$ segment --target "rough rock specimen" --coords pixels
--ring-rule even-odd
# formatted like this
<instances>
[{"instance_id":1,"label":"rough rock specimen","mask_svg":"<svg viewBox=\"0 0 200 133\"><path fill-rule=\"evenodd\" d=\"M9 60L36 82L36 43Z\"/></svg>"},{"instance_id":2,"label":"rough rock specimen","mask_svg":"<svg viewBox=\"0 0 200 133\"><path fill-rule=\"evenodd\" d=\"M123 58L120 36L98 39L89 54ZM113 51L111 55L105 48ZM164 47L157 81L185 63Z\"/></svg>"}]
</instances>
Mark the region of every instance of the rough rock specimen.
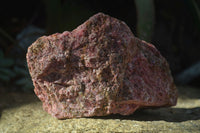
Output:
<instances>
[{"instance_id":1,"label":"rough rock specimen","mask_svg":"<svg viewBox=\"0 0 200 133\"><path fill-rule=\"evenodd\" d=\"M162 57L160 53L153 45L139 39L134 36L128 26L123 22L102 13L98 13L71 32L67 31L61 34L57 33L49 36L44 36L40 38L28 48L27 59L29 69L35 88L34 90L36 94L43 103L43 109L56 118L61 119L79 117L101 116L118 113L124 115L128 115L134 112L136 109L146 107L152 107L171 106L176 104L177 98L177 90L174 84L167 61Z\"/></svg>"}]
</instances>

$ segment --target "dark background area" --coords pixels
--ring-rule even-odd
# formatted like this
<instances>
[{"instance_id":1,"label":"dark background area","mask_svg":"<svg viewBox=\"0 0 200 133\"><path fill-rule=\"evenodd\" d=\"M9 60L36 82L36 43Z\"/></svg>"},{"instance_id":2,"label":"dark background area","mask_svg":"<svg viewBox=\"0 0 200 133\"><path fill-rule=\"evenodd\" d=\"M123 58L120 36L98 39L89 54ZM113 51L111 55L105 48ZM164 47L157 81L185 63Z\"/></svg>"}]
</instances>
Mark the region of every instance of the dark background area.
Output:
<instances>
[{"instance_id":1,"label":"dark background area","mask_svg":"<svg viewBox=\"0 0 200 133\"><path fill-rule=\"evenodd\" d=\"M113 1L105 0L28 0L14 1L8 0L0 2L0 51L0 92L11 91L21 91L32 92L33 90L32 82L28 72L25 59L27 47L40 36L47 35L57 32L70 31L74 29L85 21L91 16L98 12L102 12L125 22L131 29L134 35L138 37L154 44L164 57L166 58L170 65L171 70L177 85L187 85L199 87L200 85L200 74L195 76L187 82L181 80L177 78L183 72L187 70L200 61L200 0L150 0L152 3L145 4L145 0L142 0L136 4L135 0L117 0ZM137 26L141 23L148 24L150 20L150 33L148 30L145 32L145 26L141 27ZM146 38L141 35L141 30L147 34ZM199 71L200 66L197 66L193 72ZM145 9L153 12L149 15ZM31 30L27 27L34 26ZM21 42L26 39L25 43ZM138 7L142 5L142 9ZM139 14L144 11L144 14Z\"/></svg>"}]
</instances>

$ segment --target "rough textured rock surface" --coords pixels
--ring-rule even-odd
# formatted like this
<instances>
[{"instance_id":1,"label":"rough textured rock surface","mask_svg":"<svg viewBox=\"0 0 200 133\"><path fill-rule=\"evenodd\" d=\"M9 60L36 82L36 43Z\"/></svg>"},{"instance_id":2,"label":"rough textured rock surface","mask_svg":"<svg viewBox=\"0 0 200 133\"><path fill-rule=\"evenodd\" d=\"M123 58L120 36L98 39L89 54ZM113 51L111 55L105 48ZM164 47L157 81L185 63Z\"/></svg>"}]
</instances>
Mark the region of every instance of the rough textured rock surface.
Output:
<instances>
[{"instance_id":1,"label":"rough textured rock surface","mask_svg":"<svg viewBox=\"0 0 200 133\"><path fill-rule=\"evenodd\" d=\"M43 109L53 116L59 119L79 117L102 116L112 114L117 114L128 115L134 112L136 109L146 107L155 107L175 105L177 100L177 91L173 81L167 61L163 58L157 49L153 45L139 39L134 36L128 26L123 22L102 13L98 13L71 32L67 31L61 34L57 33L49 36L44 36L40 38L28 48L27 59L29 69L35 88L34 90L36 94L43 103Z\"/></svg>"}]
</instances>

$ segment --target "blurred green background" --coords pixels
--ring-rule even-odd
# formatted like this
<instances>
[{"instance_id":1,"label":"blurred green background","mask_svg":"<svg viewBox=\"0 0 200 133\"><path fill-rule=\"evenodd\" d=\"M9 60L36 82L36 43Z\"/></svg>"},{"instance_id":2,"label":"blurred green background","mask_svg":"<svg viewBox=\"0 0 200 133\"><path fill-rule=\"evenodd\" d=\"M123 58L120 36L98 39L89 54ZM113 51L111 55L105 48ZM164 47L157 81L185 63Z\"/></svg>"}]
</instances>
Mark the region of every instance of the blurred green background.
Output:
<instances>
[{"instance_id":1,"label":"blurred green background","mask_svg":"<svg viewBox=\"0 0 200 133\"><path fill-rule=\"evenodd\" d=\"M131 29L135 36L152 43L156 46L161 53L169 62L176 84L180 85L181 84L200 87L200 26L200 0L117 0L113 1L105 0L26 0L14 1L8 0L6 1L1 1L0 8L0 69L0 92L11 92L15 91L28 92L33 92L33 87L31 79L29 75L25 58L28 46L40 36L47 35L57 32L70 31L74 29L88 19L88 18L96 13L101 12L124 21Z\"/></svg>"}]
</instances>

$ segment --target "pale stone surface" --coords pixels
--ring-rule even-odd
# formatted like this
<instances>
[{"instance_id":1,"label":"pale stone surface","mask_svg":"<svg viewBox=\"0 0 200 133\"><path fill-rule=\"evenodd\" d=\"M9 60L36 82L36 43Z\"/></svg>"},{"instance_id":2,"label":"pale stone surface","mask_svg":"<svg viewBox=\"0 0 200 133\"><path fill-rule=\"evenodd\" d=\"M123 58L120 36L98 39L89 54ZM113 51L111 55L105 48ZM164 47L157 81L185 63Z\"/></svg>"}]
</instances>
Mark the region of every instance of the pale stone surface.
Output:
<instances>
[{"instance_id":1,"label":"pale stone surface","mask_svg":"<svg viewBox=\"0 0 200 133\"><path fill-rule=\"evenodd\" d=\"M200 133L200 88L183 87L179 87L180 94L177 105L171 108L163 108L154 110L152 109L143 110L139 110L132 115L126 116L114 115L101 117L81 118L70 119L62 120L58 120L50 116L50 115L43 111L42 107L42 103L33 95L27 94L14 94L0 95L0 133L33 133L37 132L46 133L53 132L57 133L76 132L136 132L144 132L153 133L157 132L172 133Z\"/></svg>"},{"instance_id":2,"label":"pale stone surface","mask_svg":"<svg viewBox=\"0 0 200 133\"><path fill-rule=\"evenodd\" d=\"M35 88L34 90L36 94L43 103L43 109L56 118L61 119L79 117L103 116L111 114L116 114L127 115L131 114L140 108L153 107L172 106L176 104L177 96L177 92L167 61L153 45L139 39L134 36L129 28L124 22L109 16L102 13L98 13L71 32L58 33L48 36L44 36L40 38L29 47L27 54L27 60L29 69Z\"/></svg>"}]
</instances>

